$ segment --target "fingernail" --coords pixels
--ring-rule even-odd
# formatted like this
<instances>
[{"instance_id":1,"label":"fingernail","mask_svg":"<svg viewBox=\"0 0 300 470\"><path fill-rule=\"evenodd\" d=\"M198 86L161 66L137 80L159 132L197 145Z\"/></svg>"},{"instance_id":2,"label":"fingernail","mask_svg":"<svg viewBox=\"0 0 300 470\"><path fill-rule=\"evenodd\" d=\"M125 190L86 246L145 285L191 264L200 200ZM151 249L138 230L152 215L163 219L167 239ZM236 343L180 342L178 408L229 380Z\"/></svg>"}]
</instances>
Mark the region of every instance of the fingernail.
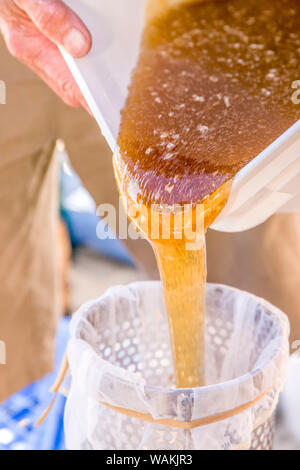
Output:
<instances>
[{"instance_id":1,"label":"fingernail","mask_svg":"<svg viewBox=\"0 0 300 470\"><path fill-rule=\"evenodd\" d=\"M85 55L88 51L89 44L86 38L78 29L74 28L72 28L70 32L65 36L64 41L64 46L65 48L71 55L79 57Z\"/></svg>"}]
</instances>

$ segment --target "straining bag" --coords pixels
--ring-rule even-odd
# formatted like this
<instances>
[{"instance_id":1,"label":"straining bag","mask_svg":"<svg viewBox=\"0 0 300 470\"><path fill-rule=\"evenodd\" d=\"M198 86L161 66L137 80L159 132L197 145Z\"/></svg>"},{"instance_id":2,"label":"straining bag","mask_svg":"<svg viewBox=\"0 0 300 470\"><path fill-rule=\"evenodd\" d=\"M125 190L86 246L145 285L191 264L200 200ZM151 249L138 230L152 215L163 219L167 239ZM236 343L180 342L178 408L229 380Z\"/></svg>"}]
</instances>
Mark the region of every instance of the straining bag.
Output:
<instances>
[{"instance_id":1,"label":"straining bag","mask_svg":"<svg viewBox=\"0 0 300 470\"><path fill-rule=\"evenodd\" d=\"M288 342L289 328L286 316L268 302L247 293L221 285L208 285L206 307L206 387L191 389L175 389L167 315L164 308L162 286L157 281L110 288L104 296L81 307L71 322L71 337L68 347L68 358L70 370L69 384L65 384L69 389L65 415L66 446L70 449L143 450L181 450L270 449L272 445L272 418L285 377L288 355Z\"/></svg>"}]
</instances>

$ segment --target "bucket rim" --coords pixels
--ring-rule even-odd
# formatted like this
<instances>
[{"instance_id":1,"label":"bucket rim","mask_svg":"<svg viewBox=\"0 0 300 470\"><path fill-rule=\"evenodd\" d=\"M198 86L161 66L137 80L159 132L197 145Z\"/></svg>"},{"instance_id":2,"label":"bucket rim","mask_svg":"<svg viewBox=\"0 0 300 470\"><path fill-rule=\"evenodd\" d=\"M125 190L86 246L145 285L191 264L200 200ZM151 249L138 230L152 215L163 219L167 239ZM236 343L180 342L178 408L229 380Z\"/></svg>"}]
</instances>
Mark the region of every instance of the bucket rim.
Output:
<instances>
[{"instance_id":1,"label":"bucket rim","mask_svg":"<svg viewBox=\"0 0 300 470\"><path fill-rule=\"evenodd\" d=\"M286 315L280 309L264 299L246 291L222 284L210 283L206 283L207 293L211 293L219 289L225 290L234 293L242 293L249 298L253 300L271 313L273 318L277 320L280 327L281 334L277 336L279 340L275 353L265 359L262 367L254 369L236 378L214 384L191 388L166 388L158 386L152 386L145 383L143 387L145 392L149 396L167 395L172 399L181 394L188 395L192 393L204 394L215 393L220 389L229 389L238 386L244 385L248 382L254 383L256 381L259 383L260 376L264 373L265 369L270 366L285 352L288 357L288 338L290 330L289 323ZM154 288L161 285L161 281L139 281L123 286L115 286L106 290L104 294L97 298L84 303L77 311L74 318L71 323L77 322L94 307L104 300L107 295L117 295L118 290L125 287L136 289L145 286L149 287L150 283ZM134 382L119 376L121 371L123 374L126 369L114 364L98 355L90 343L73 335L70 339L68 348L74 342L79 341L85 344L90 354L99 360L100 358L102 366L109 365L112 377L116 372L115 378L116 384L122 384L128 387L134 387ZM136 377L136 382L145 382L142 376L135 372L127 371L130 378ZM277 383L269 384L275 389L281 387L282 379ZM251 398L254 400L260 396L262 391L257 389L257 393Z\"/></svg>"}]
</instances>

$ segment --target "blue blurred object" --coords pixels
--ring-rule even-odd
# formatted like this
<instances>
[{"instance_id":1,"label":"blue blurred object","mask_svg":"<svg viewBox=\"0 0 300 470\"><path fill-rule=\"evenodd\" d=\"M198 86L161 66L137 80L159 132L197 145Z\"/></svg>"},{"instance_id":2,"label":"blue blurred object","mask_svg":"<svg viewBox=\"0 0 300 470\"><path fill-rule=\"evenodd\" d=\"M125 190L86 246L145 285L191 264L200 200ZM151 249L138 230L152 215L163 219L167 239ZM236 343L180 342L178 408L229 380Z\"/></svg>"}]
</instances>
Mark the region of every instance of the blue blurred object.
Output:
<instances>
[{"instance_id":1,"label":"blue blurred object","mask_svg":"<svg viewBox=\"0 0 300 470\"><path fill-rule=\"evenodd\" d=\"M64 450L63 416L65 403L65 397L58 395L51 411L43 423L38 427L34 426L50 403L54 395L48 391L55 381L57 375L65 352L69 334L69 325L70 319L66 317L61 320L58 329L56 343L56 350L55 371L45 377L41 380L27 387L18 393L12 396L0 406L0 450Z\"/></svg>"},{"instance_id":2,"label":"blue blurred object","mask_svg":"<svg viewBox=\"0 0 300 470\"><path fill-rule=\"evenodd\" d=\"M68 163L67 157L63 158L61 174L61 213L68 227L72 244L74 246L83 245L103 255L126 264L133 265L133 261L130 255L124 246L107 227L105 223L97 216L95 203L89 193L83 186L79 177L73 170Z\"/></svg>"}]
</instances>

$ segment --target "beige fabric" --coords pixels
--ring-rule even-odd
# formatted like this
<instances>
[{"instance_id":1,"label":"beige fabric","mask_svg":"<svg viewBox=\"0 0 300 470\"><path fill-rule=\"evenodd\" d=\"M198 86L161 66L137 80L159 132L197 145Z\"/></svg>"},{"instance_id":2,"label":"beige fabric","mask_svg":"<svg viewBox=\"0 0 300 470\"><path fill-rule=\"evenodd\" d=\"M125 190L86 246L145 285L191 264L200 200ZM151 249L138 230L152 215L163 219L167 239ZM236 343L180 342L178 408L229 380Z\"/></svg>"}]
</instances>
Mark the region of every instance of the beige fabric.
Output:
<instances>
[{"instance_id":1,"label":"beige fabric","mask_svg":"<svg viewBox=\"0 0 300 470\"><path fill-rule=\"evenodd\" d=\"M208 234L207 241L208 281L226 284L251 292L268 300L288 314L292 325L291 341L300 340L300 214L278 214L269 219L265 224L243 233L227 234L217 232L210 230Z\"/></svg>"},{"instance_id":2,"label":"beige fabric","mask_svg":"<svg viewBox=\"0 0 300 470\"><path fill-rule=\"evenodd\" d=\"M53 341L58 313L57 303L59 293L55 282L58 277L56 273L57 207L57 163L53 157L53 143L49 142L42 149L12 163L0 164L0 250L0 339L6 343L6 365L0 365L0 401L12 393L51 370L53 359Z\"/></svg>"}]
</instances>

